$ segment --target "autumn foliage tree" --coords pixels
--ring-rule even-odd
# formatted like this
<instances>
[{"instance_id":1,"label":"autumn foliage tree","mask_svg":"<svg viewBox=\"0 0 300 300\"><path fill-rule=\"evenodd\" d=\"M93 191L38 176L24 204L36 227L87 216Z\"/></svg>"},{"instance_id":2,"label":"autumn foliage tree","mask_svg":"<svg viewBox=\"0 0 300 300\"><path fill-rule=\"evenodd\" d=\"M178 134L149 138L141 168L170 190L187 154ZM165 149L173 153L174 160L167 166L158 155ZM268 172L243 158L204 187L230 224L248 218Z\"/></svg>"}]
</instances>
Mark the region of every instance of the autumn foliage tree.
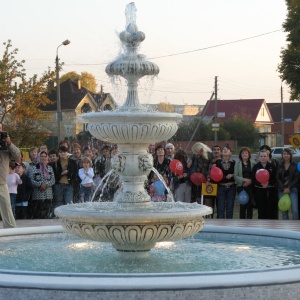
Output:
<instances>
[{"instance_id":1,"label":"autumn foliage tree","mask_svg":"<svg viewBox=\"0 0 300 300\"><path fill-rule=\"evenodd\" d=\"M20 147L36 145L42 144L50 133L39 124L47 117L39 107L52 102L47 98L48 82L54 79L55 73L49 69L39 78L35 75L27 80L25 70L23 66L24 60L19 61L15 58L18 53L18 49L12 49L12 45L10 40L4 43L5 49L0 64L0 121L4 126L4 130L8 131L12 138L14 143Z\"/></svg>"},{"instance_id":2,"label":"autumn foliage tree","mask_svg":"<svg viewBox=\"0 0 300 300\"><path fill-rule=\"evenodd\" d=\"M157 110L163 112L174 112L175 110L173 105L169 103L163 102L161 102L157 104Z\"/></svg>"},{"instance_id":3,"label":"autumn foliage tree","mask_svg":"<svg viewBox=\"0 0 300 300\"><path fill-rule=\"evenodd\" d=\"M73 71L71 71L61 76L60 81L61 82L63 82L67 80L67 79L71 79L72 81L79 80L81 81L81 85L88 90L94 93L98 92L97 91L97 85L95 77L91 73L85 72L81 72L81 74L79 74Z\"/></svg>"}]
</instances>

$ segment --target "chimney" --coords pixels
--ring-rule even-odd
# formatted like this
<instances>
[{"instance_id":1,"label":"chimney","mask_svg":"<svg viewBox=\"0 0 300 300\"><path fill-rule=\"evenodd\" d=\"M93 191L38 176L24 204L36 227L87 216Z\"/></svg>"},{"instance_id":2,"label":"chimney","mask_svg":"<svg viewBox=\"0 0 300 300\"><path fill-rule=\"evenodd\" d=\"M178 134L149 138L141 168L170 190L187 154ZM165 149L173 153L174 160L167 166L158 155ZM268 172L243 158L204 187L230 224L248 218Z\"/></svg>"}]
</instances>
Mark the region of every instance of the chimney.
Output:
<instances>
[{"instance_id":1,"label":"chimney","mask_svg":"<svg viewBox=\"0 0 300 300\"><path fill-rule=\"evenodd\" d=\"M51 79L48 83L48 88L51 89L49 90L54 89L55 85L54 86L54 81L52 80Z\"/></svg>"},{"instance_id":2,"label":"chimney","mask_svg":"<svg viewBox=\"0 0 300 300\"><path fill-rule=\"evenodd\" d=\"M78 88L80 91L81 87L81 80L79 78L77 84L78 82Z\"/></svg>"}]
</instances>

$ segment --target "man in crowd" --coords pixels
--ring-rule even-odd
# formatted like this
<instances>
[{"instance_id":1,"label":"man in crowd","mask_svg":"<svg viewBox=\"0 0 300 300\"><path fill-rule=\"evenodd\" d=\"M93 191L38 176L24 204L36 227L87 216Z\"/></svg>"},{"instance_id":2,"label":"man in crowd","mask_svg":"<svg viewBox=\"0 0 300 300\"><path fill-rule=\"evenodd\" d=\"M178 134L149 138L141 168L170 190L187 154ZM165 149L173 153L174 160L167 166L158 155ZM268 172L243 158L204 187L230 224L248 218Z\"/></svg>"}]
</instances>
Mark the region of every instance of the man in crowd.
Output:
<instances>
[{"instance_id":1,"label":"man in crowd","mask_svg":"<svg viewBox=\"0 0 300 300\"><path fill-rule=\"evenodd\" d=\"M77 143L74 143L72 149L73 147L73 154L70 158L70 159L75 161L77 166L78 171L82 166L81 162L82 158L81 146ZM74 203L78 203L79 202L79 198L80 184L81 181L78 175L75 180L72 182L73 186L73 201Z\"/></svg>"},{"instance_id":2,"label":"man in crowd","mask_svg":"<svg viewBox=\"0 0 300 300\"><path fill-rule=\"evenodd\" d=\"M170 160L171 162L174 158L175 150L175 146L171 143L167 143L165 147L166 153L166 158Z\"/></svg>"},{"instance_id":3,"label":"man in crowd","mask_svg":"<svg viewBox=\"0 0 300 300\"><path fill-rule=\"evenodd\" d=\"M78 170L77 165L75 161L69 158L68 152L68 148L64 146L60 146L59 151L59 160L55 163L50 163L50 165L53 169L55 175L54 198L54 208L59 206L73 203L73 183L77 178Z\"/></svg>"},{"instance_id":4,"label":"man in crowd","mask_svg":"<svg viewBox=\"0 0 300 300\"><path fill-rule=\"evenodd\" d=\"M9 161L12 160L19 161L21 156L20 150L12 143L8 133L2 131L2 125L0 122L0 139L1 137L0 144L0 212L2 219L4 228L12 228L16 227L15 219L13 215L10 201L10 197L7 184L7 180L9 169Z\"/></svg>"}]
</instances>

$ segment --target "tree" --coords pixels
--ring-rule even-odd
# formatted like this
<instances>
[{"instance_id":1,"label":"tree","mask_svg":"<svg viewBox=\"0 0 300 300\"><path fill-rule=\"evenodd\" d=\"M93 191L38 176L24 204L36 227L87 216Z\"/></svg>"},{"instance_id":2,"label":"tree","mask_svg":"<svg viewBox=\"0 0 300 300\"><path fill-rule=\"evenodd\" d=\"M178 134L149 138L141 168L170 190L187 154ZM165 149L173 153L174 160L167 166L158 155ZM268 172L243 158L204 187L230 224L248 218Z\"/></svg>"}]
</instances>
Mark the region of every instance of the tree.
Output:
<instances>
[{"instance_id":1,"label":"tree","mask_svg":"<svg viewBox=\"0 0 300 300\"><path fill-rule=\"evenodd\" d=\"M241 148L243 146L251 148L256 148L258 145L259 138L259 134L257 129L251 121L244 119L236 117L233 118L228 120L223 123L222 126L226 131L230 133L231 137L231 139L236 140L238 144Z\"/></svg>"},{"instance_id":2,"label":"tree","mask_svg":"<svg viewBox=\"0 0 300 300\"><path fill-rule=\"evenodd\" d=\"M92 92L95 93L97 92L97 85L95 77L91 74L87 72L81 72L81 74L80 75L74 71L71 71L61 76L60 81L61 82L63 82L67 80L67 79L71 79L73 81L80 80L83 87Z\"/></svg>"},{"instance_id":3,"label":"tree","mask_svg":"<svg viewBox=\"0 0 300 300\"><path fill-rule=\"evenodd\" d=\"M287 47L281 51L281 62L278 67L278 71L281 73L280 78L288 84L290 88L290 100L293 101L295 100L300 101L300 0L286 0L287 8L288 11L286 20L283 24L284 31L288 32L287 39Z\"/></svg>"},{"instance_id":4,"label":"tree","mask_svg":"<svg viewBox=\"0 0 300 300\"><path fill-rule=\"evenodd\" d=\"M179 127L176 133L172 138L173 141L189 141L192 136L198 124L199 120L195 118L194 120L188 123L186 123L182 122L179 126ZM212 126L211 124L207 124L201 121L197 130L193 138L193 141L209 141L214 139L214 133L212 130ZM218 139L221 140L229 140L230 138L230 133L228 132L221 126L218 133Z\"/></svg>"},{"instance_id":5,"label":"tree","mask_svg":"<svg viewBox=\"0 0 300 300\"><path fill-rule=\"evenodd\" d=\"M48 85L49 81L54 79L56 73L49 69L39 78L35 75L27 80L25 70L23 67L24 60L18 61L15 57L18 53L18 49L11 50L12 45L10 40L4 43L5 48L0 65L0 122L4 124L4 129L8 131L13 138L14 143L21 147L22 146L37 145L43 142L50 133L39 124L47 117L39 107L51 103L45 94L48 90Z\"/></svg>"}]
</instances>

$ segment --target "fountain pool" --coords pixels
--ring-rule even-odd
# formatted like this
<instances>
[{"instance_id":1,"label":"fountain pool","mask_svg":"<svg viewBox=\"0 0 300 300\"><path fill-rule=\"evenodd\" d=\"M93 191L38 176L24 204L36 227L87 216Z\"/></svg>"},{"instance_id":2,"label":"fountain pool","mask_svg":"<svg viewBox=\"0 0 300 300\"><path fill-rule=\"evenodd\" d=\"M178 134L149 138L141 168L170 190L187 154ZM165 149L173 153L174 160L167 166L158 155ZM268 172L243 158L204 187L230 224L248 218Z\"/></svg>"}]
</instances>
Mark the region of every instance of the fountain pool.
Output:
<instances>
[{"instance_id":1,"label":"fountain pool","mask_svg":"<svg viewBox=\"0 0 300 300\"><path fill-rule=\"evenodd\" d=\"M96 138L119 145L121 155L115 156L112 165L122 180L122 187L115 197L113 203L88 203L67 205L57 208L55 212L62 220L63 226L11 229L0 230L0 255L4 259L0 265L6 267L0 270L0 299L107 299L112 300L119 299L260 299L297 298L300 287L300 274L299 253L300 233L259 229L220 227L205 227L202 234L215 238L215 244L206 248L194 246L201 238L201 233L196 235L194 243L187 239L179 243L172 256L168 257L171 262L163 264L164 257L159 248L163 247L165 252L170 253L170 244L161 244L161 242L169 243L190 236L203 229L205 216L211 213L211 208L198 204L164 203L153 203L144 188L144 183L153 165L152 156L146 152L148 144L167 140L175 134L181 115L174 113L162 113L150 111L139 103L137 92L138 81L141 77L157 75L159 71L158 66L145 60L144 56L137 53L140 44L145 38L145 33L138 31L135 19L135 6L131 2L126 9L126 29L118 35L126 51L106 67L108 75L125 77L128 87L127 98L124 105L114 112L96 112L84 114L83 118L87 124L87 128ZM59 243L56 238L62 239L63 227L68 232L93 241L110 242L117 251L113 252L110 245L103 246L107 251L102 253L93 242L80 241L67 238ZM83 258L77 255L82 249L86 251L93 250L92 256L94 260L88 259L90 266L79 271L76 266L85 263ZM234 241L224 245L240 251L228 252L224 250L216 251L219 241L224 238ZM65 257L74 264L68 269L61 260L64 247L72 251ZM119 259L128 268L132 260L140 260L139 264L128 269L119 269L119 264L113 265ZM47 242L36 255L33 251L33 246L40 238ZM105 264L111 267L105 271L97 267L97 256L103 256ZM222 264L212 269L204 268L204 265L215 266L208 258L214 258ZM274 244L289 244L290 248L283 253L280 248L273 247ZM263 256L272 246L271 259ZM258 244L263 243L263 248L254 248L253 241ZM146 268L147 262L151 261L150 268ZM200 261L199 267L195 264L195 260ZM21 245L14 244L18 239ZM25 267L18 267L24 262ZM33 268L34 262L39 267ZM175 267L169 269L173 262ZM48 255L50 260L44 261ZM258 256L252 256L255 251ZM154 263L158 264L156 269Z\"/></svg>"},{"instance_id":2,"label":"fountain pool","mask_svg":"<svg viewBox=\"0 0 300 300\"><path fill-rule=\"evenodd\" d=\"M197 234L194 243L191 239L180 241L175 247L176 259L175 268L170 270L168 264L160 264L160 273L157 265L152 265L155 261L159 265L162 248L164 252L171 253L174 246L159 243L151 252L148 258L144 258L142 263L135 265L133 261L124 262L122 256L118 257L118 252L110 251L111 245L103 245L109 247L103 256L103 260L108 263L115 261L123 261L123 266L113 266L109 269L103 268L104 272L88 272L88 268L79 273L76 269L82 255L90 251L95 260L91 267L92 271L97 271L97 256L101 254L96 243L77 239L64 234L61 226L49 226L39 227L0 230L1 241L0 250L1 259L7 257L7 261L11 268L5 267L2 259L0 274L0 297L8 299L26 299L37 298L41 299L54 297L58 299L84 299L100 297L102 299L152 299L181 298L198 299L216 298L220 295L227 299L279 299L288 294L292 298L296 299L300 284L300 233L279 230L210 226L205 226L201 233ZM46 250L39 255L33 253L32 239L37 240L51 240L51 246L45 246ZM71 252L66 257L74 263L72 272L68 272L62 262L50 263L62 258L62 248L68 248ZM18 270L18 263L23 256L26 262L29 256L29 267ZM193 256L194 247L200 239L199 252ZM211 243L216 243L216 258L212 254ZM43 267L44 257L48 255L53 257ZM194 266L193 260L203 260L199 265L200 269ZM31 266L33 262L37 262L38 269L34 271ZM213 266L215 260L220 262L218 269ZM203 269L203 265L210 265L211 269ZM64 241L60 244L55 242L57 238ZM119 269L128 266L132 265L132 269ZM15 258L15 265L8 260ZM10 247L14 250L8 255ZM18 239L19 247L14 244ZM58 272L57 265L62 269ZM248 257L248 263L243 260ZM145 269L148 264L150 269ZM182 255L182 261L178 260Z\"/></svg>"}]
</instances>

